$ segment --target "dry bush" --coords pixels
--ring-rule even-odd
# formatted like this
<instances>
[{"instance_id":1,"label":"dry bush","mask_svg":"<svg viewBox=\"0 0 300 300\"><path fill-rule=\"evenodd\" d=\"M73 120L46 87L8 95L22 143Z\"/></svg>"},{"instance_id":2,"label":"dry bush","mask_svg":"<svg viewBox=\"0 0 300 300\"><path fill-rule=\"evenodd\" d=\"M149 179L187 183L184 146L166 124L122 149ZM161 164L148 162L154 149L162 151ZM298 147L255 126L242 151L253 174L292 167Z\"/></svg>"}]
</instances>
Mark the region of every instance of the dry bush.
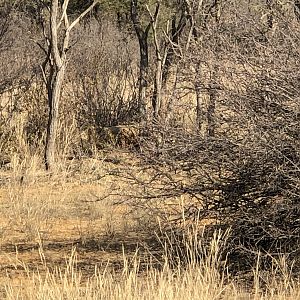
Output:
<instances>
[{"instance_id":1,"label":"dry bush","mask_svg":"<svg viewBox=\"0 0 300 300\"><path fill-rule=\"evenodd\" d=\"M70 50L70 60L68 64L67 79L64 85L61 102L60 127L58 139L58 157L79 157L94 154L101 138L100 133L103 127L132 123L137 117L137 101L135 93L136 59L136 44L131 37L120 31L113 24L108 21L101 23L91 17L88 23L81 23L72 41L72 46ZM12 13L15 17L19 16L20 22L8 23L8 28L0 42L5 46L0 53L3 57L4 73L0 78L7 79L9 72L13 72L16 76L6 84L1 95L0 109L1 117L0 125L2 161L7 162L12 153L22 153L24 145L20 147L18 135L22 135L23 142L31 152L38 147L41 155L44 142L45 129L47 124L47 97L40 68L43 60L43 53L36 42L42 42L42 32L35 21L29 22L32 12L25 9ZM23 37L9 42L19 31L30 30L30 35L17 34ZM19 122L19 131L17 134L14 128ZM19 54L24 53L26 47L26 56L19 57ZM9 19L4 14L3 18Z\"/></svg>"},{"instance_id":2,"label":"dry bush","mask_svg":"<svg viewBox=\"0 0 300 300\"><path fill-rule=\"evenodd\" d=\"M101 134L102 128L112 126L133 123L137 117L137 101L135 93L135 81L137 60L136 53L136 44L130 36L126 36L124 32L120 32L113 23L106 21L100 23L96 20L92 20L85 26L81 26L78 32L78 38L80 42L74 49L72 53L72 60L69 64L69 76L66 84L65 95L66 99L72 99L71 101L65 102L64 109L66 116L74 115L78 129L84 136L83 147L88 147L101 143Z\"/></svg>"},{"instance_id":3,"label":"dry bush","mask_svg":"<svg viewBox=\"0 0 300 300\"><path fill-rule=\"evenodd\" d=\"M40 82L37 81L32 83L31 87L15 90L2 96L2 101L6 101L7 103L6 107L1 110L0 141L1 155L0 159L4 164L11 161L11 160L14 155L18 155L21 159L25 160L36 155L43 156L44 140L46 125L47 121L46 104L44 100L44 89Z\"/></svg>"},{"instance_id":4,"label":"dry bush","mask_svg":"<svg viewBox=\"0 0 300 300\"><path fill-rule=\"evenodd\" d=\"M0 95L8 91L28 86L32 77L33 77L36 70L36 63L40 57L38 54L38 49L33 47L30 38L31 33L35 31L28 17L17 9L18 5L14 5L9 1L4 0L1 4L0 9L0 21L1 25L0 34L0 60L1 64L0 73Z\"/></svg>"},{"instance_id":5,"label":"dry bush","mask_svg":"<svg viewBox=\"0 0 300 300\"><path fill-rule=\"evenodd\" d=\"M187 93L194 92L195 97L200 90L200 99L214 95L213 119L210 120L214 130L197 132L192 128L163 126L155 128L162 140L156 143L153 133L143 145L143 160L154 167L150 170L147 166L140 169L140 173L129 173L133 183L140 187L138 195L130 194L134 205L143 206L151 213L158 215L168 223L182 221L182 213L180 207L174 204L178 198L182 199L185 217L191 221L198 218L223 229L232 228L229 246L226 251L233 272L251 269L259 253L262 253L261 261L264 268L270 268L271 264L270 256L277 257L284 254L289 256L288 264L300 257L299 249L300 235L299 228L300 210L299 203L300 187L299 100L299 38L296 33L299 29L299 24L288 15L278 14L276 28L272 31L250 14L244 19L244 12L232 9L219 26L210 26L200 42L196 40L192 46L194 50L180 62L184 67L178 76L182 76L179 89L185 88ZM194 86L185 83L194 80ZM237 27L232 26L233 21L237 22ZM250 26L257 23L257 27Z\"/></svg>"},{"instance_id":6,"label":"dry bush","mask_svg":"<svg viewBox=\"0 0 300 300\"><path fill-rule=\"evenodd\" d=\"M277 24L271 27L264 18L270 13L264 5L246 6L248 1L232 2L225 9L217 24L212 17L207 24L197 24L201 37L191 39L189 51L181 52L178 45L177 72L171 101L177 108L176 114L171 112L168 120L141 129L142 149L141 157L147 166L142 170L134 169L129 178L139 186L140 195L126 195L136 200L134 204L146 208L153 217L160 213L165 204L182 197L185 217L191 220L198 217L204 221L212 220L216 226L232 227L232 245L238 246L229 248L232 257L244 256L246 263L253 264L257 252L276 255L282 252L298 256L297 243L299 239L299 88L299 23L291 17L291 12L283 12L278 8L274 8L273 17ZM137 62L137 45L131 36L119 31L115 25L109 22L101 24L92 17L88 23L81 24L71 45L67 79L62 97L58 153L63 157L80 157L93 154L101 143L112 143L119 146L136 143L137 132L121 124L131 124L138 119L136 92ZM47 115L45 102L46 96L40 78L26 86L27 78L22 71L19 79L6 85L11 91L7 102L1 100L0 141L1 161L6 162L8 156L18 155L22 159L42 152ZM36 48L23 60L23 47L29 48L29 40L24 35L14 47L4 47L6 64L14 74L25 68L30 75L40 73L28 67L38 66L40 57L34 56ZM180 207L167 209L161 216L168 222L182 220ZM24 27L5 27L11 44L11 36L29 24L24 16ZM39 40L41 32L33 26L35 38ZM10 89L13 82L19 89ZM160 200L163 204L153 208ZM2 17L9 22L5 12ZM1 43L8 41L1 37Z\"/></svg>"},{"instance_id":7,"label":"dry bush","mask_svg":"<svg viewBox=\"0 0 300 300\"><path fill-rule=\"evenodd\" d=\"M9 161L14 154L17 154L24 159L27 155L34 155L41 150L40 148L43 138L43 132L45 128L45 114L44 91L38 78L40 73L39 68L39 64L42 56L34 41L39 39L39 34L36 27L25 12L20 10L18 4L13 4L8 1L3 1L0 10L1 23L5 26L1 28L0 49L0 59L1 63L0 80L0 144L1 154L0 160L5 163Z\"/></svg>"}]
</instances>

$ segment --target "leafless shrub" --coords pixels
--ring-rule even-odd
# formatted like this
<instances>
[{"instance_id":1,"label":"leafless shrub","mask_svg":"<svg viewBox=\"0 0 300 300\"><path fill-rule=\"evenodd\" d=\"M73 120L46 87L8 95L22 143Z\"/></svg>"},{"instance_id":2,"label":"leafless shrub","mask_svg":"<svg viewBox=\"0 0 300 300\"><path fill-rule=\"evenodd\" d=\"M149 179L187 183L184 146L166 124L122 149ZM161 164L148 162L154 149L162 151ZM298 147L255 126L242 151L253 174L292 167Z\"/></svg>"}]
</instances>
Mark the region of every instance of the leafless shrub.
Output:
<instances>
[{"instance_id":1,"label":"leafless shrub","mask_svg":"<svg viewBox=\"0 0 300 300\"><path fill-rule=\"evenodd\" d=\"M0 34L0 60L1 64L0 73L0 95L8 91L30 86L30 81L36 72L36 68L39 57L37 48L33 47L32 42L30 39L33 38L32 34L35 30L33 25L27 16L23 13L17 10L17 5L15 5L9 1L2 1L3 3L0 7L0 21L1 25Z\"/></svg>"},{"instance_id":2,"label":"leafless shrub","mask_svg":"<svg viewBox=\"0 0 300 300\"><path fill-rule=\"evenodd\" d=\"M180 198L184 211L184 217L192 221L198 218L221 228L232 227L231 242L226 255L236 263L235 268L251 268L258 254L262 252L266 267L270 262L270 255L276 256L286 254L291 258L299 257L300 234L299 229L300 210L299 201L300 190L299 97L299 38L296 34L299 24L286 18L282 15L277 16L277 30L261 32L262 24L257 28L251 27L251 15L245 22L237 12L230 16L240 22L243 26L232 28L231 19L225 20L221 27L212 28L201 43L193 45L196 55L187 56L180 63L189 63L179 74L182 79L180 89L185 88L188 93L197 93L197 87L185 83L200 75L201 98L206 92L209 96L213 88L215 93L214 124L214 134L205 134L184 127L176 128L165 126L156 128L163 141L155 145L153 135L143 146L143 160L154 167L151 171L146 166L138 175L128 174L139 187L140 194L130 196L135 199L134 204L146 207L152 213L157 214L168 223L182 221L182 209L176 203ZM213 87L210 82L211 69L216 73ZM200 69L191 68L199 63ZM246 33L249 38L240 39Z\"/></svg>"},{"instance_id":3,"label":"leafless shrub","mask_svg":"<svg viewBox=\"0 0 300 300\"><path fill-rule=\"evenodd\" d=\"M101 128L131 123L136 120L136 109L137 101L135 93L135 75L136 69L135 44L130 37L125 37L125 33L120 32L113 24L108 22L105 27L93 18L87 23L82 24L71 42L68 78L63 90L61 105L60 129L58 147L57 151L64 156L79 156L88 154L99 143ZM44 142L44 137L47 119L46 92L42 85L42 76L39 65L41 64L40 56L35 53L42 54L35 43L41 39L41 33L34 22L27 24L27 16L30 12L19 10L16 14L21 14L20 21L10 24L9 30L5 33L5 37L9 38L19 35L16 31L21 31L25 28L31 28L31 35L23 35L24 39L16 39L12 47L8 47L6 43L1 54L5 59L0 62L6 65L1 70L6 74L0 75L0 80L9 79L7 75L12 71L16 73L16 80L11 81L3 87L6 92L1 95L1 154L6 157L11 152L22 152L23 147L18 147L16 139L17 135L12 128L12 121L22 117L22 139L29 148L34 149L38 143L40 147ZM25 49L32 49L32 53L26 50L24 58L29 64L25 66L19 56L13 56L12 50L19 54ZM20 65L26 74L24 76L20 69L9 64L8 60ZM34 59L30 60L31 55L35 55Z\"/></svg>"},{"instance_id":4,"label":"leafless shrub","mask_svg":"<svg viewBox=\"0 0 300 300\"><path fill-rule=\"evenodd\" d=\"M39 67L38 67L40 56L38 50L33 41L39 38L35 26L26 13L20 9L19 3L13 3L9 1L2 1L0 9L0 23L2 24L0 36L0 110L0 145L1 151L0 160L5 163L9 161L13 155L19 155L23 158L27 155L31 155L36 154L43 139L45 106L43 101L44 95L44 91L40 86L38 77L39 73Z\"/></svg>"},{"instance_id":5,"label":"leafless shrub","mask_svg":"<svg viewBox=\"0 0 300 300\"><path fill-rule=\"evenodd\" d=\"M85 131L90 135L94 135L101 132L102 128L112 126L131 123L136 120L137 108L137 101L135 93L135 82L134 78L136 70L135 44L130 37L125 37L123 33L117 30L114 24L108 22L105 26L94 20L84 27L82 27L78 34L82 35L81 44L77 46L73 53L74 62L69 66L72 70L66 90L66 95L74 99L71 104L69 102L69 109L74 112L74 106L76 106L75 115L79 127L81 131ZM97 136L90 137L91 142L98 140Z\"/></svg>"}]
</instances>

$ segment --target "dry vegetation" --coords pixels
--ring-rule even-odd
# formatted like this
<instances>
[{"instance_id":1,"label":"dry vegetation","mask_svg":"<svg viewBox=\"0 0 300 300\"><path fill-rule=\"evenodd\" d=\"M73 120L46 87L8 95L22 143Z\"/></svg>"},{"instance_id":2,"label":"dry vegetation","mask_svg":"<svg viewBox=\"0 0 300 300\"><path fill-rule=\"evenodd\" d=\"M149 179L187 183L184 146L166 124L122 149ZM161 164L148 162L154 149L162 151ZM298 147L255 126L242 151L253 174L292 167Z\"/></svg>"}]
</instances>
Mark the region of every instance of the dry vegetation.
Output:
<instances>
[{"instance_id":1,"label":"dry vegetation","mask_svg":"<svg viewBox=\"0 0 300 300\"><path fill-rule=\"evenodd\" d=\"M210 229L200 220L191 223L188 218L179 226L184 235L178 234L178 225L166 230L148 215L148 221L142 211L150 209L141 206L140 211L134 211L126 204L112 205L123 201L128 189L132 189L128 181L115 175L116 169L120 170L125 167L134 169L138 162L132 155L119 153L117 157L113 155L83 160L79 162L66 162L67 168L51 176L37 167L33 160L30 167L25 167L15 161L14 169L1 172L2 183L0 193L1 208L0 283L1 298L8 299L178 299L184 297L191 299L298 299L300 288L297 281L293 276L293 268L285 256L270 258L272 262L271 271L260 269L262 259L258 254L256 263L250 273L233 276L229 271L224 253L230 238L230 231L215 232L209 240L205 232ZM177 212L183 207L183 199L172 200L172 210L177 202ZM155 236L151 235L153 227L157 228ZM155 211L153 204L150 208Z\"/></svg>"},{"instance_id":2,"label":"dry vegetation","mask_svg":"<svg viewBox=\"0 0 300 300\"><path fill-rule=\"evenodd\" d=\"M55 166L45 171L45 157L51 88L45 82L58 71L46 50L51 48L48 18L47 1L18 0L14 1L0 0L0 114L0 299L237 299L300 299L300 117L300 37L300 5L298 1L237 1L210 0L148 1L149 6L137 0L107 0L80 21L70 37L70 49L59 49L67 58L56 129ZM72 21L86 7L79 1L71 1L67 13ZM59 41L63 38L67 24L60 26Z\"/></svg>"}]
</instances>

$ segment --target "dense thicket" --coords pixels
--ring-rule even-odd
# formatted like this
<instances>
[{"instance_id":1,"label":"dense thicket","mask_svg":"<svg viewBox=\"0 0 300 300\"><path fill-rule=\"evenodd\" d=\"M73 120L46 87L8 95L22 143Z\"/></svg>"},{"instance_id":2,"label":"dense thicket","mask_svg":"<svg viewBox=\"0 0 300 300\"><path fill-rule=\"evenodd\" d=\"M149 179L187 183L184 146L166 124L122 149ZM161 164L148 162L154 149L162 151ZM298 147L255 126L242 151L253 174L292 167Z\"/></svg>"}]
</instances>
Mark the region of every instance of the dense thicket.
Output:
<instances>
[{"instance_id":1,"label":"dense thicket","mask_svg":"<svg viewBox=\"0 0 300 300\"><path fill-rule=\"evenodd\" d=\"M92 154L115 139L115 145L130 148L130 138L122 142L122 135L107 140L103 132L114 126L135 126L136 132L130 136L134 145L138 136L140 147L133 147L151 170L142 172L142 178L131 178L144 192L130 196L137 204L149 208L148 214L158 213L151 204L157 205L157 201L169 203L181 197L186 218L209 220L221 227L232 227L232 257L239 255L253 259L259 251L272 254L289 253L295 257L299 256L300 229L300 182L299 152L300 74L299 2L294 0L284 5L279 1L224 1L220 0L194 1L181 0L173 1L106 1L101 2L77 28L69 44L66 79L64 83L59 121L60 126L57 149L58 157L80 157ZM44 45L47 16L42 8L45 1L3 1L0 10L0 100L0 163L8 162L14 154L22 158L43 152L47 122L47 97L41 68L45 55L39 46ZM68 13L74 19L85 7L86 1L70 1ZM167 220L177 220L182 213L170 208Z\"/></svg>"}]
</instances>

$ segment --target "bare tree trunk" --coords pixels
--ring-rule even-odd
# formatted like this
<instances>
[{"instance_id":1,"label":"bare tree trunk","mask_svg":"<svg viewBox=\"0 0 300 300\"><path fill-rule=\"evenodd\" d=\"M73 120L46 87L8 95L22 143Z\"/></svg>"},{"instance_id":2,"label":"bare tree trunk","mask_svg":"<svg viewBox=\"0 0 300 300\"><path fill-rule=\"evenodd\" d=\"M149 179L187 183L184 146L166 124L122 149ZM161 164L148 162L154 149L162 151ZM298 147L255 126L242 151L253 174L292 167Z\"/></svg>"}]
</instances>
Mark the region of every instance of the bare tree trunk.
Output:
<instances>
[{"instance_id":1,"label":"bare tree trunk","mask_svg":"<svg viewBox=\"0 0 300 300\"><path fill-rule=\"evenodd\" d=\"M163 64L160 46L159 45L157 33L157 20L159 12L160 6L160 2L158 2L156 6L156 10L153 16L148 7L148 11L151 18L151 23L153 32L156 57L156 70L154 86L154 91L152 100L153 112L153 118L156 123L159 119L163 119L163 115L162 108L163 105L162 100L163 102L162 93L162 84L163 68Z\"/></svg>"},{"instance_id":2,"label":"bare tree trunk","mask_svg":"<svg viewBox=\"0 0 300 300\"><path fill-rule=\"evenodd\" d=\"M218 78L219 72L219 68L218 64L219 62L219 58L218 49L215 49L216 52L214 56L214 60L212 64L210 74L209 95L207 107L207 136L212 138L215 134L216 122L216 113L217 95L217 90L219 89Z\"/></svg>"},{"instance_id":3,"label":"bare tree trunk","mask_svg":"<svg viewBox=\"0 0 300 300\"><path fill-rule=\"evenodd\" d=\"M145 29L143 30L138 10L137 8L138 4L138 0L131 0L131 19L133 23L138 40L139 44L140 52L140 66L138 84L138 104L139 114L140 119L144 119L147 113L146 110L147 105L146 92L148 85L149 85L148 80L149 59L148 48L148 39L149 33L151 26L151 22L147 25Z\"/></svg>"},{"instance_id":4,"label":"bare tree trunk","mask_svg":"<svg viewBox=\"0 0 300 300\"><path fill-rule=\"evenodd\" d=\"M140 72L138 82L138 106L140 117L141 118L142 118L147 114L146 109L147 106L146 93L148 85L148 72L149 66L148 49L148 45L147 41L148 37L148 33L147 36L142 36L140 40L139 38L140 52Z\"/></svg>"},{"instance_id":5,"label":"bare tree trunk","mask_svg":"<svg viewBox=\"0 0 300 300\"><path fill-rule=\"evenodd\" d=\"M199 87L197 87L195 88L196 92L196 102L197 100L196 109L196 116L197 130L200 135L203 131L204 112L203 105L203 101L201 96L201 92Z\"/></svg>"},{"instance_id":6,"label":"bare tree trunk","mask_svg":"<svg viewBox=\"0 0 300 300\"><path fill-rule=\"evenodd\" d=\"M199 61L197 64L196 73L197 73L194 86L195 86L196 100L197 101L196 106L196 121L198 133L204 137L213 137L215 134L216 121L215 120L215 114L217 98L217 79L216 81L217 73L217 67L213 66L211 73L210 83L207 88L208 91L205 93L201 93L201 78L199 74L201 74L201 65Z\"/></svg>"},{"instance_id":7,"label":"bare tree trunk","mask_svg":"<svg viewBox=\"0 0 300 300\"><path fill-rule=\"evenodd\" d=\"M203 100L203 96L201 92L201 62L197 60L195 68L195 76L194 87L196 95L196 122L197 130L199 134L204 135L204 130L205 114L205 110Z\"/></svg>"},{"instance_id":8,"label":"bare tree trunk","mask_svg":"<svg viewBox=\"0 0 300 300\"><path fill-rule=\"evenodd\" d=\"M207 136L209 137L213 137L215 134L215 118L216 100L216 92L215 87L212 87L209 96L209 98L207 110Z\"/></svg>"},{"instance_id":9,"label":"bare tree trunk","mask_svg":"<svg viewBox=\"0 0 300 300\"><path fill-rule=\"evenodd\" d=\"M162 100L162 59L160 55L157 58L156 75L155 77L154 90L152 102L153 109L153 113L154 121L158 121L159 118L164 119L164 112Z\"/></svg>"},{"instance_id":10,"label":"bare tree trunk","mask_svg":"<svg viewBox=\"0 0 300 300\"><path fill-rule=\"evenodd\" d=\"M201 93L201 63L198 59L195 66L195 78L194 85L196 96L196 122L197 130L198 134L203 134L203 127L205 119L205 110L203 101L203 97ZM196 21L194 15L198 15L202 5L203 4L201 0L198 1L195 12L193 11L189 0L185 0L187 16L187 20L189 21L190 25L190 29L187 42L185 51L188 51L191 43L192 37L199 44L199 34L198 30L196 26Z\"/></svg>"},{"instance_id":11,"label":"bare tree trunk","mask_svg":"<svg viewBox=\"0 0 300 300\"><path fill-rule=\"evenodd\" d=\"M47 49L40 44L38 44L42 49L46 55L45 61L41 67L43 72L44 80L47 88L48 96L49 114L47 128L45 152L45 164L46 170L50 170L54 169L56 161L56 142L58 133L59 113L59 107L66 66L67 57L67 53L69 46L69 39L70 33L73 28L87 13L93 9L97 2L95 1L77 18L70 24L68 18L67 11L69 0L64 0L61 7L61 14L59 17L59 12L60 4L59 0L52 0L49 8L50 14L50 35L47 37L46 25L42 23L44 35L47 45ZM59 41L58 36L58 32L62 24L64 24L64 29L59 33L62 33L62 40ZM49 65L49 69L47 72L47 65Z\"/></svg>"},{"instance_id":12,"label":"bare tree trunk","mask_svg":"<svg viewBox=\"0 0 300 300\"><path fill-rule=\"evenodd\" d=\"M59 5L58 0L52 0L50 10L50 41L49 45L50 49L50 75L48 79L49 81L47 85L48 91L48 95L49 115L48 120L46 141L45 154L45 164L47 171L53 168L55 164L55 150L57 133L59 110L59 102L61 93L62 85L64 78L64 62L60 56L60 52L58 48L57 24L58 12Z\"/></svg>"},{"instance_id":13,"label":"bare tree trunk","mask_svg":"<svg viewBox=\"0 0 300 300\"><path fill-rule=\"evenodd\" d=\"M49 113L47 129L46 143L45 152L45 162L46 170L52 170L55 165L56 140L58 132L57 133L59 118L59 108L62 86L64 78L65 72L65 66L62 66L60 70L55 74L54 82L52 87L53 89L49 96L48 102L49 106Z\"/></svg>"},{"instance_id":14,"label":"bare tree trunk","mask_svg":"<svg viewBox=\"0 0 300 300\"><path fill-rule=\"evenodd\" d=\"M216 121L216 110L217 98L218 80L217 80L219 69L218 67L219 51L216 46L215 52L213 56L214 56L214 60L211 67L210 74L209 83L207 87L207 91L205 93L201 93L201 61L197 60L195 68L196 76L194 85L195 89L196 97L196 117L197 129L199 133L205 137L212 137L215 135ZM218 25L220 21L222 5L222 0L214 0L209 8L207 13L204 19L205 22L208 22L208 18L211 16L215 18L216 25ZM193 36L196 42L201 43L201 41L198 36L199 34L196 27L195 20L191 12L191 8L190 4L188 0L186 0L187 5L188 9L188 18L191 24L190 36ZM199 12L202 1L199 1L198 4L197 13ZM203 31L206 27L205 23L203 25ZM215 37L217 40L218 36Z\"/></svg>"},{"instance_id":15,"label":"bare tree trunk","mask_svg":"<svg viewBox=\"0 0 300 300\"><path fill-rule=\"evenodd\" d=\"M181 10L181 14L177 24L177 19L176 15L173 16L171 22L171 31L168 35L168 39L169 39L168 43L171 44L167 47L167 51L164 66L163 65L162 82L164 88L167 84L168 79L171 72L171 68L174 63L176 64L176 48L179 48L179 44L180 38L183 32L183 31L187 24L187 9L186 5L182 5Z\"/></svg>"},{"instance_id":16,"label":"bare tree trunk","mask_svg":"<svg viewBox=\"0 0 300 300\"><path fill-rule=\"evenodd\" d=\"M58 11L59 5L58 0L52 0L51 4L50 13L50 45L49 43L51 59L50 65L51 71L51 76L49 84L47 85L48 89L48 95L49 115L48 120L46 141L45 154L45 164L47 171L53 168L55 164L55 153L59 112L59 104L61 93L62 85L64 78L65 61L62 58L58 46L57 25Z\"/></svg>"}]
</instances>

